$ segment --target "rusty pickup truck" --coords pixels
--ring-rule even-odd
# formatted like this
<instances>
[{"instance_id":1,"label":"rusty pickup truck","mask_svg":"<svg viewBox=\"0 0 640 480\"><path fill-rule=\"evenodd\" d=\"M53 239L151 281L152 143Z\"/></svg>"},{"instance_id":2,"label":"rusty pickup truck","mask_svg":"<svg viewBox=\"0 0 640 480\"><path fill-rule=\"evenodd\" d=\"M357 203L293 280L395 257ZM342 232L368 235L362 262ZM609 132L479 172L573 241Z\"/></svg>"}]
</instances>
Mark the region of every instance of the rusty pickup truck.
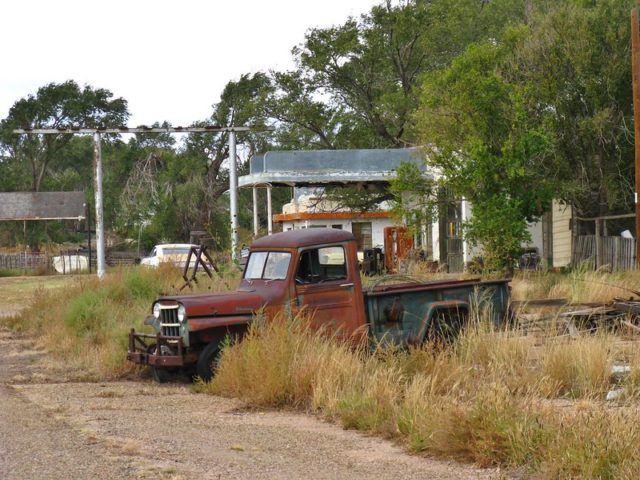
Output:
<instances>
[{"instance_id":1,"label":"rusty pickup truck","mask_svg":"<svg viewBox=\"0 0 640 480\"><path fill-rule=\"evenodd\" d=\"M456 331L468 318L473 308L486 308L495 323L500 323L507 313L509 294L508 280L482 281L478 279L433 281L427 282L382 283L364 290L361 284L356 241L351 233L335 229L300 229L276 234L258 239L252 245L239 287L235 292L161 296L154 302L145 323L153 327L155 334L139 333L132 329L129 335L128 360L150 366L157 381L166 380L168 369L193 367L201 378L208 381L214 373L215 361L227 337L241 338L256 313L262 312L266 319L272 319L277 314L294 315L303 308L311 313L313 325L326 327L338 336L353 342L388 343L410 345L444 337Z\"/></svg>"}]
</instances>

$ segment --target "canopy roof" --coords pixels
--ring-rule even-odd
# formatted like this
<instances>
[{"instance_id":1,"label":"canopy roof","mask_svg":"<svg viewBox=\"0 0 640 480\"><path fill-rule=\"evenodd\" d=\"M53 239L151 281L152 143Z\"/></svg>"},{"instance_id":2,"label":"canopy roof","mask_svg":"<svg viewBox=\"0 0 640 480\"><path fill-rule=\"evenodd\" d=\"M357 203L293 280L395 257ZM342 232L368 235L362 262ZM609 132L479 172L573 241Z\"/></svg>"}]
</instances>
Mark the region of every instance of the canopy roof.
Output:
<instances>
[{"instance_id":1,"label":"canopy roof","mask_svg":"<svg viewBox=\"0 0 640 480\"><path fill-rule=\"evenodd\" d=\"M238 178L239 187L269 184L274 185L307 186L338 185L352 183L387 183L395 174L395 169L403 162L415 163L420 169L425 170L423 150L418 148L400 149L324 150L292 151L272 151L253 156L250 160L250 174Z\"/></svg>"}]
</instances>

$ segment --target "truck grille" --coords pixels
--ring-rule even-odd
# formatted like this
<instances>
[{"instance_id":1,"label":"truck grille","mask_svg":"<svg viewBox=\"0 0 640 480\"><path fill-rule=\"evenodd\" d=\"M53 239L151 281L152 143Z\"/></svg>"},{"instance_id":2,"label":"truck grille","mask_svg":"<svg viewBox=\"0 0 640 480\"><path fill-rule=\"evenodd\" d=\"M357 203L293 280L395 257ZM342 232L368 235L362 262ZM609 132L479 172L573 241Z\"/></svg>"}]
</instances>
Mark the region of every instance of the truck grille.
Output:
<instances>
[{"instance_id":1,"label":"truck grille","mask_svg":"<svg viewBox=\"0 0 640 480\"><path fill-rule=\"evenodd\" d=\"M180 324L178 318L178 307L177 305L174 307L163 307L160 312L160 318L161 334L164 336L180 336Z\"/></svg>"}]
</instances>

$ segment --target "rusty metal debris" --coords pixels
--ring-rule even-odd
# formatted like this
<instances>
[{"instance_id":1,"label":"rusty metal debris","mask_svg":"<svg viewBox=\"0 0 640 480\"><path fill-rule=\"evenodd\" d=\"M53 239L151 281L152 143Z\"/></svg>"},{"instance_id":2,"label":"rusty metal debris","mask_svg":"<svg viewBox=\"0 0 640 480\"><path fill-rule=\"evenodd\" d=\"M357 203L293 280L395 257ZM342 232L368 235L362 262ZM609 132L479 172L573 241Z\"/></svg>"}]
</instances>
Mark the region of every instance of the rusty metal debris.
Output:
<instances>
[{"instance_id":1,"label":"rusty metal debris","mask_svg":"<svg viewBox=\"0 0 640 480\"><path fill-rule=\"evenodd\" d=\"M628 300L616 298L607 303L590 303L572 304L566 299L537 299L525 301L515 301L511 303L511 310L519 328L526 334L539 334L543 333L547 336L554 332L558 336L567 336L576 337L603 329L611 331L617 331L622 329L634 334L640 334L640 301L633 299Z\"/></svg>"},{"instance_id":2,"label":"rusty metal debris","mask_svg":"<svg viewBox=\"0 0 640 480\"><path fill-rule=\"evenodd\" d=\"M207 274L210 279L213 278L212 270L216 272L220 278L224 281L224 278L219 269L208 252L208 247L202 244L198 246L192 246L189 251L183 270L182 277L186 282L180 287L180 291L187 287L191 288L193 283L197 284L198 282L197 276L199 266L201 266L203 271ZM193 264L193 269L189 277L188 272Z\"/></svg>"}]
</instances>

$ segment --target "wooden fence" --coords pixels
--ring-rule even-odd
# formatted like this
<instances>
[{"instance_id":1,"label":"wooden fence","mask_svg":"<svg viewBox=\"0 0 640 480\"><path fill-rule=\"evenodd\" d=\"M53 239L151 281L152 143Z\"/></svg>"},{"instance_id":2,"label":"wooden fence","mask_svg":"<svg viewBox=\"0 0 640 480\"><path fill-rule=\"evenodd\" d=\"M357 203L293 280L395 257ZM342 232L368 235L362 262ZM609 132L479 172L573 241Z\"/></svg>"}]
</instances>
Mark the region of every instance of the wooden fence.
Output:
<instances>
[{"instance_id":1,"label":"wooden fence","mask_svg":"<svg viewBox=\"0 0 640 480\"><path fill-rule=\"evenodd\" d=\"M0 269L16 269L31 270L43 267L47 267L50 263L50 257L45 254L37 254L17 253L15 254L0 254Z\"/></svg>"},{"instance_id":2,"label":"wooden fence","mask_svg":"<svg viewBox=\"0 0 640 480\"><path fill-rule=\"evenodd\" d=\"M590 263L594 268L607 267L612 271L619 271L634 270L636 267L636 240L632 238L625 238L618 236L602 236L598 238L594 234L575 237L573 249L573 264L578 265L586 263Z\"/></svg>"},{"instance_id":3,"label":"wooden fence","mask_svg":"<svg viewBox=\"0 0 640 480\"><path fill-rule=\"evenodd\" d=\"M20 270L35 270L40 268L52 270L52 257L60 255L64 256L75 255L89 256L87 251L81 251L72 250L62 252L58 254L47 254L43 253L39 254L27 253L5 254L0 254L0 270L9 270L13 269ZM109 252L106 256L106 264L110 266L136 265L140 261L135 253L125 252ZM95 271L97 262L95 251L91 251L91 265L92 271Z\"/></svg>"}]
</instances>

